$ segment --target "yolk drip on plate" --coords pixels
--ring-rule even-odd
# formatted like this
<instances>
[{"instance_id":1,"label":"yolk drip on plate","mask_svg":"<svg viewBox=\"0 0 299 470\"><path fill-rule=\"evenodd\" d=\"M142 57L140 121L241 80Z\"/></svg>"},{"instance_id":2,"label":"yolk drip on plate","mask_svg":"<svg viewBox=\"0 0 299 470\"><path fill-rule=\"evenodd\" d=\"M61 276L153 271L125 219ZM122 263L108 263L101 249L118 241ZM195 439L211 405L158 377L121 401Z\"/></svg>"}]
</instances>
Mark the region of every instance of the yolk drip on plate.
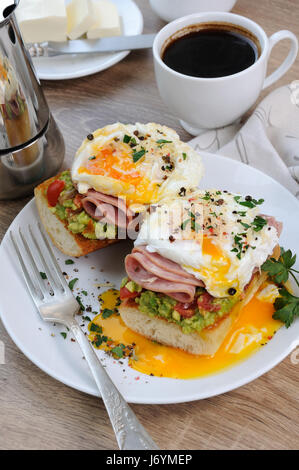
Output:
<instances>
[{"instance_id":1,"label":"yolk drip on plate","mask_svg":"<svg viewBox=\"0 0 299 470\"><path fill-rule=\"evenodd\" d=\"M149 375L181 379L189 379L196 378L219 372L231 367L241 361L246 359L269 341L280 327L281 323L273 319L274 308L272 303L260 300L256 296L244 308L220 348L214 356L195 356L180 350L158 344L149 340L127 328L119 315L114 314L104 320L100 314L91 322L102 327L103 333L117 343L128 345L135 344L135 354L129 358L129 365L137 371ZM101 295L102 309L113 309L117 307L118 297L116 290L111 289ZM89 339L93 339L92 332ZM106 349L102 345L100 349Z\"/></svg>"}]
</instances>

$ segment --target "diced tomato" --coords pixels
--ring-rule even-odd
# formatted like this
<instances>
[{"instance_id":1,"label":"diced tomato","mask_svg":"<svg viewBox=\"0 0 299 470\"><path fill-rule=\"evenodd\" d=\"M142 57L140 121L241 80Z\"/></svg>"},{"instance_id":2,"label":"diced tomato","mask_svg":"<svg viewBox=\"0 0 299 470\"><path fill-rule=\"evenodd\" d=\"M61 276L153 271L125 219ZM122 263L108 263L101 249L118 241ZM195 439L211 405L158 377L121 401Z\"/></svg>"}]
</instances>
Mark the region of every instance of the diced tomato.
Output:
<instances>
[{"instance_id":1,"label":"diced tomato","mask_svg":"<svg viewBox=\"0 0 299 470\"><path fill-rule=\"evenodd\" d=\"M126 287L122 287L120 290L120 298L121 300L128 299L133 299L139 296L140 296L141 292L130 292Z\"/></svg>"},{"instance_id":2,"label":"diced tomato","mask_svg":"<svg viewBox=\"0 0 299 470\"><path fill-rule=\"evenodd\" d=\"M201 309L211 312L216 312L220 310L220 305L216 304L213 304L213 301L214 297L212 297L209 293L205 292L205 293L200 295L200 296L197 300L197 304L200 310Z\"/></svg>"},{"instance_id":3,"label":"diced tomato","mask_svg":"<svg viewBox=\"0 0 299 470\"><path fill-rule=\"evenodd\" d=\"M78 193L75 197L73 201L73 202L77 207L81 209L82 207L82 200L83 196Z\"/></svg>"},{"instance_id":4,"label":"diced tomato","mask_svg":"<svg viewBox=\"0 0 299 470\"><path fill-rule=\"evenodd\" d=\"M58 201L59 197L65 186L65 182L61 180L56 180L50 184L47 190L47 196L48 202L50 206L55 207Z\"/></svg>"},{"instance_id":5,"label":"diced tomato","mask_svg":"<svg viewBox=\"0 0 299 470\"><path fill-rule=\"evenodd\" d=\"M179 302L175 305L174 309L184 318L190 318L194 316L195 315L196 305L197 307L196 301L191 302L193 303L183 303Z\"/></svg>"}]
</instances>

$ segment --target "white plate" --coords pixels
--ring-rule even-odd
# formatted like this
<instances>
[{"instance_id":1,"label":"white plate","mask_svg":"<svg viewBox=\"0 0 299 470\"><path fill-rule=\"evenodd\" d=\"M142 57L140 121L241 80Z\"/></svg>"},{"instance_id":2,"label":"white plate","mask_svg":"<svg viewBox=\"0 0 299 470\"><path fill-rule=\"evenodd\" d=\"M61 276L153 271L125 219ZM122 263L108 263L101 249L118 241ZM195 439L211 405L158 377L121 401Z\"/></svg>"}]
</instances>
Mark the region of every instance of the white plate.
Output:
<instances>
[{"instance_id":1,"label":"white plate","mask_svg":"<svg viewBox=\"0 0 299 470\"><path fill-rule=\"evenodd\" d=\"M106 69L112 66L122 60L128 55L130 51L103 54L75 55L67 55L48 58L34 58L33 61L37 74L40 79L53 80L59 80L77 78L90 75ZM123 35L137 35L142 33L143 29L143 17L141 11L133 0L111 0L117 5L119 13L121 17L123 30Z\"/></svg>"},{"instance_id":2,"label":"white plate","mask_svg":"<svg viewBox=\"0 0 299 470\"><path fill-rule=\"evenodd\" d=\"M72 387L93 395L97 395L97 389L77 344L70 341L70 336L65 341L59 333L65 329L42 323L27 292L18 264L14 257L9 238L7 233L0 247L1 284L0 297L0 309L2 321L11 337L24 354L41 369L58 380ZM259 377L283 360L299 343L299 320L290 329L281 328L271 342L247 360L232 368L221 373L207 377L193 380L179 380L146 376L139 373L106 357L101 351L97 353L104 359L108 372L127 401L135 403L156 404L177 403L201 399L224 393L241 386ZM298 235L299 203L286 189L265 174L245 165L223 157L208 155L203 156L206 173L202 185L205 189L212 188L226 189L245 195L249 194L266 199L264 211L276 217L284 223L281 245L298 252ZM95 294L95 298L82 296L85 305L91 304L94 310L100 308L96 297L101 291L94 287L96 277L101 282L108 280L118 285L124 274L123 261L125 254L131 250L131 243L123 242L101 250L89 256L75 261L75 265L66 266L64 262L66 258L60 252L56 251L61 268L73 277L79 277L78 287ZM28 222L33 223L38 218L33 199L15 219L9 230L16 232L19 226L25 227ZM72 272L74 268L79 268L79 273ZM105 272L100 272L101 267Z\"/></svg>"}]
</instances>

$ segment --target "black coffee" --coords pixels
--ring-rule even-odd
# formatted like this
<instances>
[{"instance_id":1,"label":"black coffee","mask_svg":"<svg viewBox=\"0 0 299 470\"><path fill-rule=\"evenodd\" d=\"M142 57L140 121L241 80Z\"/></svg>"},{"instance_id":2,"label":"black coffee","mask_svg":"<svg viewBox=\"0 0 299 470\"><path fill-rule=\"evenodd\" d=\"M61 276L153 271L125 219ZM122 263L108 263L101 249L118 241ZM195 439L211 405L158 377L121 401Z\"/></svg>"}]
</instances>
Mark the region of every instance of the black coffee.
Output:
<instances>
[{"instance_id":1,"label":"black coffee","mask_svg":"<svg viewBox=\"0 0 299 470\"><path fill-rule=\"evenodd\" d=\"M179 37L172 36L165 45L162 55L162 59L165 64L172 69L183 74L195 77L210 78L223 77L235 74L246 69L255 63L259 57L259 47L258 40L248 31L237 28L211 24L205 27L199 24L200 29L194 30L196 25L192 25L191 29L185 28L186 33Z\"/></svg>"}]
</instances>

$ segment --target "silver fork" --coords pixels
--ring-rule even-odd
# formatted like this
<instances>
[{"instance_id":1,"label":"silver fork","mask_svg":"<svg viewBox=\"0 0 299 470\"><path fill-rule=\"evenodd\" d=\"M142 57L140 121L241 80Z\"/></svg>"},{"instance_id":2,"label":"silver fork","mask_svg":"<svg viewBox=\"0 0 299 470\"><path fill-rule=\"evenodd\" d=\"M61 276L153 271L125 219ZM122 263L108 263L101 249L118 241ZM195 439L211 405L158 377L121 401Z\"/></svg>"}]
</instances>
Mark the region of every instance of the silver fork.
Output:
<instances>
[{"instance_id":1,"label":"silver fork","mask_svg":"<svg viewBox=\"0 0 299 470\"><path fill-rule=\"evenodd\" d=\"M13 246L20 263L28 289L37 308L43 320L62 324L70 329L79 344L92 373L106 407L120 450L154 450L159 449L139 421L108 375L97 356L93 348L76 321L75 316L79 311L80 307L69 288L47 239L38 223L38 235L33 231L32 226L28 225L27 237L19 227L20 244L18 244L11 230L10 235ZM38 266L41 266L47 277L51 290L48 290L46 285L42 280ZM32 269L28 270L27 265Z\"/></svg>"}]
</instances>

